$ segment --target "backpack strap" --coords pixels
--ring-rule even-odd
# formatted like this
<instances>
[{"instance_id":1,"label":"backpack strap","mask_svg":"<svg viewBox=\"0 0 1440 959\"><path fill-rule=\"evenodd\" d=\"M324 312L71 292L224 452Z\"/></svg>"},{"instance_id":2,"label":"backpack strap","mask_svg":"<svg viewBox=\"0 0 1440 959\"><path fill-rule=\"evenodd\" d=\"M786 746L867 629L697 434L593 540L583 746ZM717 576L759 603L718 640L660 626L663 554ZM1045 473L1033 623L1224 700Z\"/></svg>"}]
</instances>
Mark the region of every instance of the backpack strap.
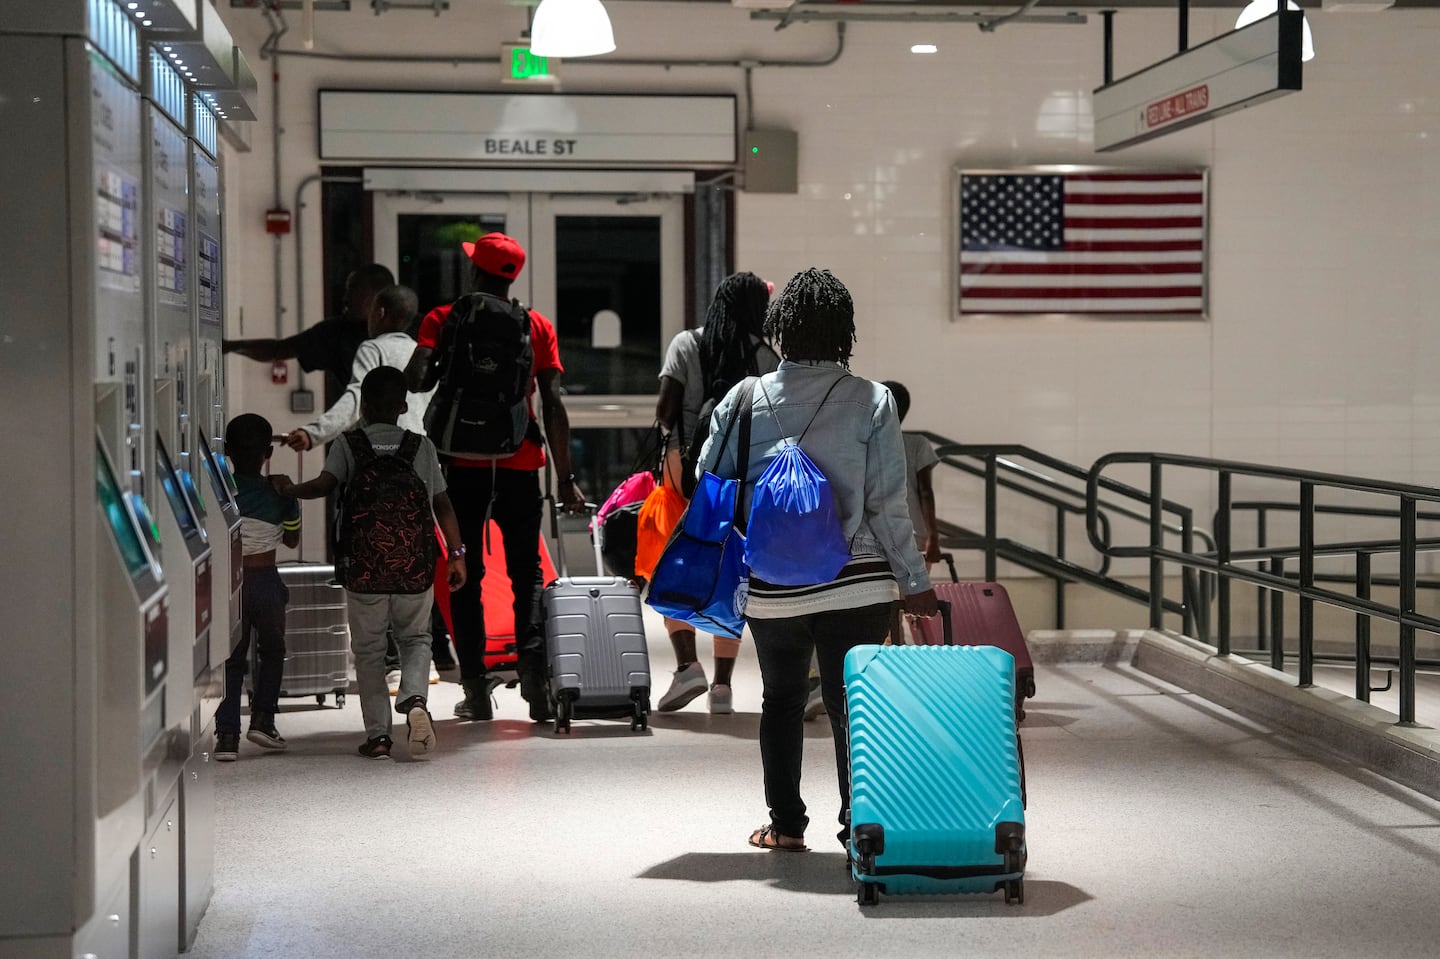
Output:
<instances>
[{"instance_id":1,"label":"backpack strap","mask_svg":"<svg viewBox=\"0 0 1440 959\"><path fill-rule=\"evenodd\" d=\"M421 438L419 434L406 430L395 455L412 468L421 443Z\"/></svg>"},{"instance_id":2,"label":"backpack strap","mask_svg":"<svg viewBox=\"0 0 1440 959\"><path fill-rule=\"evenodd\" d=\"M343 434L355 460L357 470L376 458L374 449L363 429L352 429Z\"/></svg>"}]
</instances>

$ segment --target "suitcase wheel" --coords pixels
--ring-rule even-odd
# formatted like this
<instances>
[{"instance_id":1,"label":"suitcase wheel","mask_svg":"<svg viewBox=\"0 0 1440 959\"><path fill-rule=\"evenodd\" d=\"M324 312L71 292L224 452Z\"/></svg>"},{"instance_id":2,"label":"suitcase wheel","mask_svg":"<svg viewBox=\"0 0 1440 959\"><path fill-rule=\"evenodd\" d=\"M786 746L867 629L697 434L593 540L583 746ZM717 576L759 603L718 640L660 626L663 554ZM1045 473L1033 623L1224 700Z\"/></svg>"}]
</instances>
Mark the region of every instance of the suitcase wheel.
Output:
<instances>
[{"instance_id":1,"label":"suitcase wheel","mask_svg":"<svg viewBox=\"0 0 1440 959\"><path fill-rule=\"evenodd\" d=\"M864 882L859 883L857 894L857 903L862 906L875 905L879 903L880 885L876 883Z\"/></svg>"},{"instance_id":2,"label":"suitcase wheel","mask_svg":"<svg viewBox=\"0 0 1440 959\"><path fill-rule=\"evenodd\" d=\"M637 708L631 722L631 731L644 731L648 730L648 712Z\"/></svg>"},{"instance_id":3,"label":"suitcase wheel","mask_svg":"<svg viewBox=\"0 0 1440 959\"><path fill-rule=\"evenodd\" d=\"M1033 676L1031 677L1027 677L1025 685L1025 698L1033 698L1036 694L1036 689Z\"/></svg>"},{"instance_id":4,"label":"suitcase wheel","mask_svg":"<svg viewBox=\"0 0 1440 959\"><path fill-rule=\"evenodd\" d=\"M555 733L570 733L571 721L573 710L572 701L567 697L559 697L554 704L555 724Z\"/></svg>"},{"instance_id":5,"label":"suitcase wheel","mask_svg":"<svg viewBox=\"0 0 1440 959\"><path fill-rule=\"evenodd\" d=\"M345 706L346 698L346 694L338 691L335 695L335 704L337 708L342 708Z\"/></svg>"},{"instance_id":6,"label":"suitcase wheel","mask_svg":"<svg viewBox=\"0 0 1440 959\"><path fill-rule=\"evenodd\" d=\"M325 704L326 698L326 694L317 694L315 698L317 705L323 707Z\"/></svg>"},{"instance_id":7,"label":"suitcase wheel","mask_svg":"<svg viewBox=\"0 0 1440 959\"><path fill-rule=\"evenodd\" d=\"M1007 881L1004 885L1005 904L1024 904L1024 882L1022 878Z\"/></svg>"}]
</instances>

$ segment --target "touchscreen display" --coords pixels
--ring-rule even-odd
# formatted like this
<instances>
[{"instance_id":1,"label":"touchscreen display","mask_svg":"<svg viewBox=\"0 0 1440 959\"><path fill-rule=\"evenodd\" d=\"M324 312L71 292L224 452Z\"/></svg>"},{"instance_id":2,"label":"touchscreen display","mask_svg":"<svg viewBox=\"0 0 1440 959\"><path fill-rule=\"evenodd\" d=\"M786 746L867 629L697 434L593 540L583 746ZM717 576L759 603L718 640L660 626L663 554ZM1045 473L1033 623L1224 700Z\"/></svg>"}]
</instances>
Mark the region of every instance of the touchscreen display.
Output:
<instances>
[{"instance_id":1,"label":"touchscreen display","mask_svg":"<svg viewBox=\"0 0 1440 959\"><path fill-rule=\"evenodd\" d=\"M134 521L126 507L118 485L101 450L97 448L96 458L97 472L97 495L100 507L111 529L127 572L134 578L148 570L149 561Z\"/></svg>"},{"instance_id":2,"label":"touchscreen display","mask_svg":"<svg viewBox=\"0 0 1440 959\"><path fill-rule=\"evenodd\" d=\"M198 532L198 525L193 512L183 490L179 476L171 463L163 444L157 437L156 449L157 455L157 471L159 481L183 535L188 538Z\"/></svg>"},{"instance_id":3,"label":"touchscreen display","mask_svg":"<svg viewBox=\"0 0 1440 959\"><path fill-rule=\"evenodd\" d=\"M203 498L193 478L192 473L189 469L180 469L179 474L182 485L189 501L193 506L200 522L205 522L206 509Z\"/></svg>"},{"instance_id":4,"label":"touchscreen display","mask_svg":"<svg viewBox=\"0 0 1440 959\"><path fill-rule=\"evenodd\" d=\"M207 446L202 446L204 470L208 477L217 507L223 510L224 504L232 499L222 473L223 467L217 460L216 454Z\"/></svg>"}]
</instances>

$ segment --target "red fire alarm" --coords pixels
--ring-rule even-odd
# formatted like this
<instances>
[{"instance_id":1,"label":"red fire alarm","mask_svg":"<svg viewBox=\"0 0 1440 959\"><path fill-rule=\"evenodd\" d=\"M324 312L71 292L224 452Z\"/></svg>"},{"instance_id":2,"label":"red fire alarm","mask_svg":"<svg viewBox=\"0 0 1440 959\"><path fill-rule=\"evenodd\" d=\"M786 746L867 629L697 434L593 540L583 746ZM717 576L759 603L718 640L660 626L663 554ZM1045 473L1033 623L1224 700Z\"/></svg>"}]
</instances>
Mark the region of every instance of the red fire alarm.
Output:
<instances>
[{"instance_id":1,"label":"red fire alarm","mask_svg":"<svg viewBox=\"0 0 1440 959\"><path fill-rule=\"evenodd\" d=\"M266 211L265 218L266 233L277 235L283 235L291 233L291 212L284 209L272 209Z\"/></svg>"},{"instance_id":2,"label":"red fire alarm","mask_svg":"<svg viewBox=\"0 0 1440 959\"><path fill-rule=\"evenodd\" d=\"M272 383L276 385L285 385L288 381L288 363L282 360L275 360L272 364L271 375Z\"/></svg>"}]
</instances>

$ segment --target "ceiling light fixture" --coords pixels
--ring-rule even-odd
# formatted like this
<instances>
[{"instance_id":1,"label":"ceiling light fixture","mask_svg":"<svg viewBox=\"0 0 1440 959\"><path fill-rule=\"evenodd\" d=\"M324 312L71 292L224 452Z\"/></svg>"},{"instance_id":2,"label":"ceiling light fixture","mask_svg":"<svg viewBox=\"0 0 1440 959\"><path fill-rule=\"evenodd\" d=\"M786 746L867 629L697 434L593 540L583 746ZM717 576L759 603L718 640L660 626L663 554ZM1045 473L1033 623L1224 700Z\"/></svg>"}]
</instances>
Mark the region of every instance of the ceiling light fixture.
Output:
<instances>
[{"instance_id":1,"label":"ceiling light fixture","mask_svg":"<svg viewBox=\"0 0 1440 959\"><path fill-rule=\"evenodd\" d=\"M938 47L933 44L923 43L921 44L915 44L910 47L911 54L933 54L938 52Z\"/></svg>"},{"instance_id":2,"label":"ceiling light fixture","mask_svg":"<svg viewBox=\"0 0 1440 959\"><path fill-rule=\"evenodd\" d=\"M1277 0L1251 0L1238 17L1235 24L1236 30L1275 14L1279 6ZM1302 62L1307 62L1314 59L1315 55L1312 32L1306 17L1302 22ZM1286 9L1291 10L1302 10L1300 6L1292 0L1287 0Z\"/></svg>"},{"instance_id":3,"label":"ceiling light fixture","mask_svg":"<svg viewBox=\"0 0 1440 959\"><path fill-rule=\"evenodd\" d=\"M542 0L535 12L531 28L531 52L537 56L567 58L593 56L611 52L616 49L611 23L601 0Z\"/></svg>"}]
</instances>

